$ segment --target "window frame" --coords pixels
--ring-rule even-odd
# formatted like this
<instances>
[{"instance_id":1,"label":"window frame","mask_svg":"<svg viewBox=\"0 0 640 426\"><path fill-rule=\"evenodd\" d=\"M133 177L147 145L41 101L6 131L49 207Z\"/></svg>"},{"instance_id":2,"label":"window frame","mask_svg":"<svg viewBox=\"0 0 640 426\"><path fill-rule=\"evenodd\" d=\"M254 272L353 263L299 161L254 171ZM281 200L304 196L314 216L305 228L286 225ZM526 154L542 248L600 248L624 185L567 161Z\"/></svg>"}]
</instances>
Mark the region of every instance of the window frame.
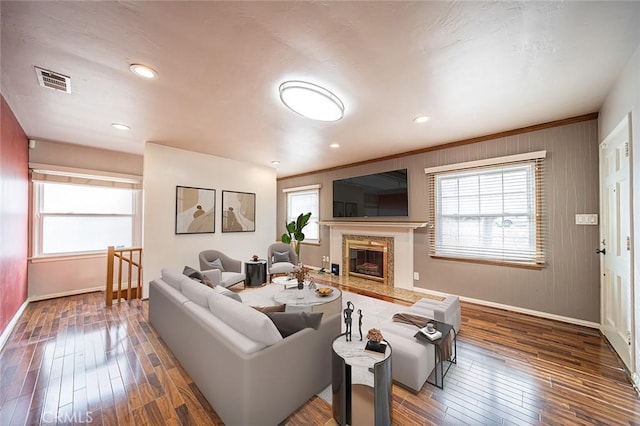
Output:
<instances>
[{"instance_id":1,"label":"window frame","mask_svg":"<svg viewBox=\"0 0 640 426\"><path fill-rule=\"evenodd\" d=\"M308 239L305 232L305 240L301 242L304 244L319 245L321 241L320 228L320 194L321 184L317 184L304 186L289 188L282 190L285 195L285 207L284 211L285 217L285 222L288 223L292 220L294 220L299 216L299 212L294 218L290 213L289 208L291 203L289 198L293 195L301 195L309 193L315 193L317 200L317 216L313 216L313 211L307 227L313 224L317 227L318 233L318 239Z\"/></svg>"},{"instance_id":2,"label":"window frame","mask_svg":"<svg viewBox=\"0 0 640 426\"><path fill-rule=\"evenodd\" d=\"M44 220L48 217L132 217L131 239L133 247L140 247L142 239L142 191L139 187L139 181L129 178L118 178L111 174L107 176L96 175L95 173L89 174L83 169L81 173L64 171L37 170L33 173L45 177L44 179L36 178L31 178L32 192L31 200L32 204L31 225L32 235L30 239L31 243L31 255L30 260L41 261L66 258L98 257L107 253L107 247L99 250L89 250L54 253L43 253ZM41 207L44 200L44 192L46 183L59 184L66 184L74 186L98 187L117 187L131 191L132 203L132 213L45 213L41 212ZM77 180L83 179L95 182L102 182L102 184L83 183ZM54 179L47 179L47 176L54 176ZM65 179L70 180L65 183Z\"/></svg>"},{"instance_id":3,"label":"window frame","mask_svg":"<svg viewBox=\"0 0 640 426\"><path fill-rule=\"evenodd\" d=\"M544 218L546 215L544 187L544 159L546 155L546 150L528 153L436 167L426 168L428 190L429 226L429 243L428 254L431 258L476 263L517 267L535 269L541 269L546 266L547 238L547 231ZM519 165L530 165L533 170L531 184L533 193L526 195L532 198L535 210L533 214L533 227L532 232L534 245L530 260L510 260L503 257L477 256L438 252L438 239L442 234L438 228L440 207L437 205L439 198L437 183L438 178L455 175L477 175L485 174L489 171L513 167ZM492 216L492 214L483 215L479 213L471 215L479 218Z\"/></svg>"}]
</instances>

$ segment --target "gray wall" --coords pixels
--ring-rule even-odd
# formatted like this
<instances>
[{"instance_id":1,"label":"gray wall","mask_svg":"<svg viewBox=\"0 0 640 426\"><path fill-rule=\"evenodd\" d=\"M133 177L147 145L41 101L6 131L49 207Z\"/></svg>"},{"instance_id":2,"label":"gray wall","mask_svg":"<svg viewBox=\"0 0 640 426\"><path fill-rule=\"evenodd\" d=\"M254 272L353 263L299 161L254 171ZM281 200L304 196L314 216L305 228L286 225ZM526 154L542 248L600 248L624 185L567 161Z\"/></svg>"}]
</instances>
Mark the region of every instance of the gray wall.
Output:
<instances>
[{"instance_id":1,"label":"gray wall","mask_svg":"<svg viewBox=\"0 0 640 426\"><path fill-rule=\"evenodd\" d=\"M428 212L425 167L429 167L540 150L547 150L546 172L547 184L546 188L548 233L547 267L538 270L431 259L427 254L428 233L424 228L415 231L414 270L420 274L420 280L414 282L414 286L527 309L588 321L599 322L600 291L599 286L599 258L593 253L598 246L598 226L575 226L575 213L599 213L597 119L473 144L446 148L440 150L348 168L291 178L283 178L278 181L278 233L283 232L285 220L285 199L281 189L318 183L322 185L320 193L320 220L332 220L332 183L334 179L408 167L409 175L409 217L401 220L414 221L427 221ZM301 250L302 261L307 264L319 266L323 255L329 255L329 228L322 225L320 246L304 245Z\"/></svg>"}]
</instances>

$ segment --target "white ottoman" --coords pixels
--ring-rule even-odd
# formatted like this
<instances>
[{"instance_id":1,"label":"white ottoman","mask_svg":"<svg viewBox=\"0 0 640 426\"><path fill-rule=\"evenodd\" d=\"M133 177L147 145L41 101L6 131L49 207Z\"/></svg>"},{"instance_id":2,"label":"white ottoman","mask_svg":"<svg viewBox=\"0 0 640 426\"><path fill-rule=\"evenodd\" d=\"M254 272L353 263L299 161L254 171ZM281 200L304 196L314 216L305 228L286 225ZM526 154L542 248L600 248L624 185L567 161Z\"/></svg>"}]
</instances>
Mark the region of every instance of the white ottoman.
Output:
<instances>
[{"instance_id":1,"label":"white ottoman","mask_svg":"<svg viewBox=\"0 0 640 426\"><path fill-rule=\"evenodd\" d=\"M426 298L421 299L406 311L408 312L427 317L453 326L457 333L459 332L461 325L461 314L459 297L454 295L449 295L442 301Z\"/></svg>"},{"instance_id":2,"label":"white ottoman","mask_svg":"<svg viewBox=\"0 0 640 426\"><path fill-rule=\"evenodd\" d=\"M389 342L392 348L392 379L418 393L435 367L435 361L433 348L416 340L413 336L416 334L416 328L410 325L393 322L389 320L381 325L381 331L385 340Z\"/></svg>"},{"instance_id":3,"label":"white ottoman","mask_svg":"<svg viewBox=\"0 0 640 426\"><path fill-rule=\"evenodd\" d=\"M381 330L384 337L392 346L392 378L396 381L416 392L420 390L435 367L435 355L432 345L420 341L413 337L417 331L417 327L413 325L397 322L390 319L381 323ZM460 305L458 296L449 295L442 301L424 298L400 312L423 316L452 325L457 333L460 329L461 323Z\"/></svg>"}]
</instances>

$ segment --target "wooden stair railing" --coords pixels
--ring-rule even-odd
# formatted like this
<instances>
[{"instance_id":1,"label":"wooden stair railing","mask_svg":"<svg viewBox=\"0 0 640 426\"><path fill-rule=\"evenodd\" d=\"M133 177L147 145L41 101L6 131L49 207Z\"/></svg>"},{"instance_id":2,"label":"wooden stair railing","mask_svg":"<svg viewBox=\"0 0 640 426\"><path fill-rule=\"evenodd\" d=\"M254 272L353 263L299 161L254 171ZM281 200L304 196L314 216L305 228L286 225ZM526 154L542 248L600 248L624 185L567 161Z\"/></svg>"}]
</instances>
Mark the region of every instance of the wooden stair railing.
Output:
<instances>
[{"instance_id":1,"label":"wooden stair railing","mask_svg":"<svg viewBox=\"0 0 640 426\"><path fill-rule=\"evenodd\" d=\"M113 301L116 300L120 303L121 299L129 300L137 298L142 298L142 290L143 286L142 277L142 247L122 248L115 248L109 245L107 259L106 298L106 306L111 306ZM126 288L122 289L123 279L123 265L126 261L127 273ZM114 289L114 269L117 264L117 290ZM137 270L137 281L133 283L133 270L134 266ZM114 261L118 258L118 262Z\"/></svg>"}]
</instances>

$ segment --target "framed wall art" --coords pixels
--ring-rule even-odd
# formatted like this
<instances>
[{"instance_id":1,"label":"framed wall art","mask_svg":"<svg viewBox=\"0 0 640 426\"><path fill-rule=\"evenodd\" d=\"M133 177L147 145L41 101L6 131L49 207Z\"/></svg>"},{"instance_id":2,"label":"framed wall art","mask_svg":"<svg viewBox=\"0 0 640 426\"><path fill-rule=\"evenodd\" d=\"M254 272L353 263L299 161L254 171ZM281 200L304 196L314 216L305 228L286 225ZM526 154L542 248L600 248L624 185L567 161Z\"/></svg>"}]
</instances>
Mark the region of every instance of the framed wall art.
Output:
<instances>
[{"instance_id":1,"label":"framed wall art","mask_svg":"<svg viewBox=\"0 0 640 426\"><path fill-rule=\"evenodd\" d=\"M228 191L222 190L222 232L255 232L255 227L256 210L255 201L255 193Z\"/></svg>"},{"instance_id":2,"label":"framed wall art","mask_svg":"<svg viewBox=\"0 0 640 426\"><path fill-rule=\"evenodd\" d=\"M215 233L215 189L210 189L180 186L176 186L176 205L175 228L175 234Z\"/></svg>"}]
</instances>

